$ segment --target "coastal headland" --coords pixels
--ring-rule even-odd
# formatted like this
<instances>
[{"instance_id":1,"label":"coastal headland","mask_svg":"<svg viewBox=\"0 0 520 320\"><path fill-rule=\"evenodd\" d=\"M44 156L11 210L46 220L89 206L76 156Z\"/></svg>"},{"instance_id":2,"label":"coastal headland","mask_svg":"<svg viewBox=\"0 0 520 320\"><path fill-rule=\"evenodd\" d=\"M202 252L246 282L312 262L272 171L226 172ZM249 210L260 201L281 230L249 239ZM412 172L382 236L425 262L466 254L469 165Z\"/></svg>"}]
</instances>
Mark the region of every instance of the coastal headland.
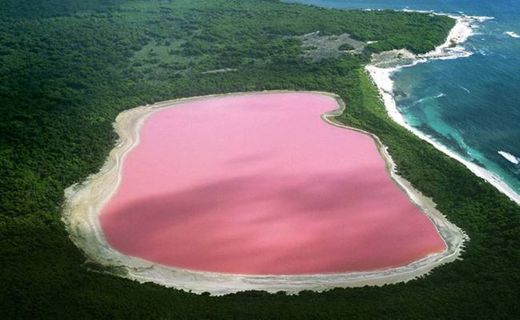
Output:
<instances>
[{"instance_id":1,"label":"coastal headland","mask_svg":"<svg viewBox=\"0 0 520 320\"><path fill-rule=\"evenodd\" d=\"M438 59L442 60L464 58L472 55L472 53L463 47L464 42L474 33L474 27L480 23L494 18L489 17L458 15L447 15L456 20L456 24L449 33L445 42L430 52L423 54L414 54L405 49L394 50L373 55L371 64L364 67L378 89L389 116L396 122L410 131L423 140L429 143L442 152L461 163L476 175L485 180L518 204L520 204L520 195L499 177L490 171L468 160L406 122L403 116L398 109L395 100L393 90L394 85L391 76L402 68L411 67L417 64L426 62L430 60Z\"/></svg>"}]
</instances>

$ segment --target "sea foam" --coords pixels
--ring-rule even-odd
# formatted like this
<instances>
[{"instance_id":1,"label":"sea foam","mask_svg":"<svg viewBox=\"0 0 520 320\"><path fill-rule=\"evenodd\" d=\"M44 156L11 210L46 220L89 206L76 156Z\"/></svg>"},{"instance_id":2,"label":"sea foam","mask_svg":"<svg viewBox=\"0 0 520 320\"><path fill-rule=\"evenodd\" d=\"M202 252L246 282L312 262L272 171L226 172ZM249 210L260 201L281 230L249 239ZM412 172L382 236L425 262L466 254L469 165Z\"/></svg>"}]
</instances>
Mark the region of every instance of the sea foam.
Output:
<instances>
[{"instance_id":1,"label":"sea foam","mask_svg":"<svg viewBox=\"0 0 520 320\"><path fill-rule=\"evenodd\" d=\"M423 98L420 99L415 102L414 105L416 105L426 101L438 99L446 96L446 94L442 93L440 93L434 96L430 96Z\"/></svg>"},{"instance_id":2,"label":"sea foam","mask_svg":"<svg viewBox=\"0 0 520 320\"><path fill-rule=\"evenodd\" d=\"M463 86L459 86L460 88L469 94L471 93L471 91L465 87Z\"/></svg>"},{"instance_id":3,"label":"sea foam","mask_svg":"<svg viewBox=\"0 0 520 320\"><path fill-rule=\"evenodd\" d=\"M498 155L499 154L507 160L512 163L516 165L520 164L520 158L517 157L510 153L503 151L498 151Z\"/></svg>"}]
</instances>

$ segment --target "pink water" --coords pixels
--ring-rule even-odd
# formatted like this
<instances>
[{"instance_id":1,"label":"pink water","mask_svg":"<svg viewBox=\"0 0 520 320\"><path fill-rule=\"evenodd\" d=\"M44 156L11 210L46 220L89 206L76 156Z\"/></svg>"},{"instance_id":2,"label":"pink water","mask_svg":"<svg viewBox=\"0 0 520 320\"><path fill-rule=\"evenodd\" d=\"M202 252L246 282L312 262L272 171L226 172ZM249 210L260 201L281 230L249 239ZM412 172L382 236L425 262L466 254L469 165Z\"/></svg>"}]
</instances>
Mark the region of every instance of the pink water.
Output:
<instances>
[{"instance_id":1,"label":"pink water","mask_svg":"<svg viewBox=\"0 0 520 320\"><path fill-rule=\"evenodd\" d=\"M141 141L124 160L122 181L116 193L102 211L100 218L102 227L110 244L122 253L166 265L196 270L248 274L307 274L373 270L404 265L433 253L442 251L445 246L432 223L391 180L374 142L369 136L325 123L319 115L337 108L335 99L322 95L307 93L277 93L213 98L186 103L152 113L141 130Z\"/></svg>"}]
</instances>

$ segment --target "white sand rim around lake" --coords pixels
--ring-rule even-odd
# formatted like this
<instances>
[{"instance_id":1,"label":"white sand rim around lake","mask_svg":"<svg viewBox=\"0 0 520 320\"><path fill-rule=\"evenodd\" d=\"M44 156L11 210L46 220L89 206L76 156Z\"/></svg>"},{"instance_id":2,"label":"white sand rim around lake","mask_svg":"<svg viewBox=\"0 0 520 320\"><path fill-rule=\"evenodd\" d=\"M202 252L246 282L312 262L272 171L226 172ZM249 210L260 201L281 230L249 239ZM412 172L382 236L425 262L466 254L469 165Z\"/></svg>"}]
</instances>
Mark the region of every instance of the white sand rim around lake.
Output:
<instances>
[{"instance_id":1,"label":"white sand rim around lake","mask_svg":"<svg viewBox=\"0 0 520 320\"><path fill-rule=\"evenodd\" d=\"M220 295L248 290L263 290L271 292L285 291L292 294L304 290L322 291L338 287L356 287L368 285L379 286L392 283L405 282L428 274L435 267L456 260L462 252L464 243L468 238L461 229L448 221L436 208L431 199L425 197L408 182L396 174L395 165L384 146L376 136L360 130L344 126L334 121L334 116L341 113L345 107L340 98L330 93L312 92L330 96L337 100L340 108L323 116L324 120L333 125L356 130L369 135L374 139L386 163L388 171L394 181L408 196L430 219L446 244L446 250L440 253L433 254L404 266L377 271L327 274L275 276L265 275L244 275L194 271L166 266L122 254L112 248L107 242L99 222L100 211L117 189L121 179L122 164L129 151L139 143L139 133L145 119L152 113L163 108L168 108L187 101L199 99L209 99L217 96L210 96L173 100L136 108L121 113L117 118L114 127L120 138L101 170L88 178L85 182L71 186L65 192L66 197L63 219L73 241L83 252L89 262L93 262L106 272L141 282L152 282L169 287L187 290L197 293L208 292L214 295ZM260 94L263 92L254 93L231 93L226 95ZM269 91L264 93L288 92L286 91Z\"/></svg>"}]
</instances>

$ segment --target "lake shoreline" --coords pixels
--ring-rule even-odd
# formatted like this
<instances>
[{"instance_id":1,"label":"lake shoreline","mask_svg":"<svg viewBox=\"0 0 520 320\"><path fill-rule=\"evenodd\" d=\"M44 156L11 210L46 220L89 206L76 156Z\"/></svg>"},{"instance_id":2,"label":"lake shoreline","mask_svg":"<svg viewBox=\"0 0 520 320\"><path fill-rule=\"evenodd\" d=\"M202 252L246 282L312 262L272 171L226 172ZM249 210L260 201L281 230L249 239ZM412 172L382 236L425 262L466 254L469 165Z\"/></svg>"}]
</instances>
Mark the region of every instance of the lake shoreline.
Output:
<instances>
[{"instance_id":1,"label":"lake shoreline","mask_svg":"<svg viewBox=\"0 0 520 320\"><path fill-rule=\"evenodd\" d=\"M322 114L322 119L332 125L357 131L369 135L376 142L379 152L386 162L387 170L392 179L429 218L446 244L446 250L413 262L404 266L375 271L304 275L273 276L269 275L247 275L194 271L166 266L122 254L111 247L106 240L100 225L99 218L100 211L118 188L121 178L121 166L126 156L139 142L139 132L145 120L155 111L188 101L233 95L279 93L288 91L266 91L268 92L234 93L173 100L127 110L118 115L114 127L120 138L100 172L91 176L82 184L69 187L65 192L66 198L63 219L72 240L83 252L89 261L103 268L106 272L141 282L153 282L164 286L187 290L197 293L208 292L214 295L220 295L249 290L264 290L270 292L284 291L293 294L303 290L322 291L338 287L356 287L368 285L380 286L393 283L404 282L423 276L438 266L458 259L468 238L463 231L448 221L443 214L438 211L431 199L425 197L395 172L395 165L385 147L377 137L364 131L337 123L333 118L344 111L345 105L339 97L333 94L320 92L312 92L316 94L324 94L337 100L338 109Z\"/></svg>"}]
</instances>

